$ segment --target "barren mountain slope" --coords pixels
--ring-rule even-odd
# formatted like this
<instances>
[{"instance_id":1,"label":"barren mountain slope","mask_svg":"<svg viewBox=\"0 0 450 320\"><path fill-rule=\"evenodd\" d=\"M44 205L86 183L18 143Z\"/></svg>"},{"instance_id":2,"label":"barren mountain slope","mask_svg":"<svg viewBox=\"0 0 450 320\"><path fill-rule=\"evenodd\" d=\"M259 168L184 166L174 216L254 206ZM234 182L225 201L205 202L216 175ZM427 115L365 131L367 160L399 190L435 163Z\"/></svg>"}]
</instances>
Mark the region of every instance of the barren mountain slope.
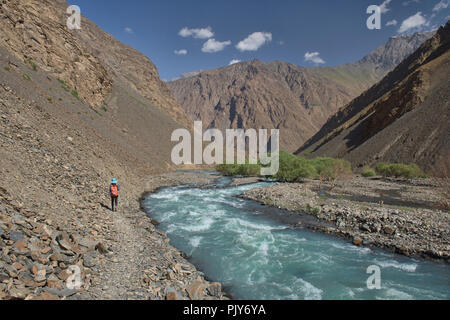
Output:
<instances>
[{"instance_id":1,"label":"barren mountain slope","mask_svg":"<svg viewBox=\"0 0 450 320\"><path fill-rule=\"evenodd\" d=\"M450 22L445 27L441 27L434 37L424 43L421 47L381 81L349 104L330 119L317 134L300 149L298 153L306 151L314 156L324 155L345 158L360 166L378 161L413 162L430 169L439 161L446 159L450 156L450 142L449 121L450 114L449 95L450 51Z\"/></svg>"},{"instance_id":2,"label":"barren mountain slope","mask_svg":"<svg viewBox=\"0 0 450 320\"><path fill-rule=\"evenodd\" d=\"M187 78L169 82L168 86L189 116L194 120L202 119L204 126L222 129L231 128L279 128L281 148L290 151L294 151L320 128L330 116L356 96L379 80L400 61L411 53L424 41L431 36L431 33L392 37L386 45L382 46L360 61L336 67L305 68L279 61L264 63L258 60L240 63L222 68L203 72Z\"/></svg>"},{"instance_id":3,"label":"barren mountain slope","mask_svg":"<svg viewBox=\"0 0 450 320\"><path fill-rule=\"evenodd\" d=\"M191 126L190 122L179 105L171 95L165 84L160 79L156 68L149 59L137 51L121 43L83 16L81 22L81 30L69 30L66 25L66 21L69 16L66 12L68 4L65 0L16 0L0 2L0 45L4 46L20 60L49 72L54 76L66 82L71 89L76 90L81 98L89 103L91 107L98 109L104 104L112 90L113 82L121 81L184 126Z\"/></svg>"}]
</instances>

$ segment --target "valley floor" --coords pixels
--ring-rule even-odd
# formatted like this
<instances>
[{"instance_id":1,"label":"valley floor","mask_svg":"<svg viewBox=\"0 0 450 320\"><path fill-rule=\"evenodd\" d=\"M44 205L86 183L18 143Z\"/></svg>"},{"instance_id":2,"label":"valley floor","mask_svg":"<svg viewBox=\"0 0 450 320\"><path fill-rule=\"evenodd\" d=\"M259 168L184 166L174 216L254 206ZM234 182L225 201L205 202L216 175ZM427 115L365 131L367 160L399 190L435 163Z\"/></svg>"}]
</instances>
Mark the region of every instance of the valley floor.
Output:
<instances>
[{"instance_id":1,"label":"valley floor","mask_svg":"<svg viewBox=\"0 0 450 320\"><path fill-rule=\"evenodd\" d=\"M352 239L354 245L372 245L410 256L414 256L450 262L450 212L439 210L439 199L448 195L443 194L432 179L422 179L407 181L400 181L373 178L369 179L360 177L340 182L335 185L309 180L302 183L279 183L270 187L248 190L242 197L290 211L288 221L293 225L303 226ZM317 218L312 221L311 216Z\"/></svg>"}]
</instances>

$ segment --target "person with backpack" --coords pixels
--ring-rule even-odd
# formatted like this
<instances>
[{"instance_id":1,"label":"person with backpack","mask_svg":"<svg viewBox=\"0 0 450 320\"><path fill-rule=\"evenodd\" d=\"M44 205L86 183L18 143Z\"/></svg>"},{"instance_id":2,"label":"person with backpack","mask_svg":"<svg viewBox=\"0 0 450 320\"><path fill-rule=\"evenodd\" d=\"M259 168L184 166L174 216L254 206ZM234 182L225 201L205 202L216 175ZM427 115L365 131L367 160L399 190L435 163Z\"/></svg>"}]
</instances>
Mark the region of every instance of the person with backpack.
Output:
<instances>
[{"instance_id":1,"label":"person with backpack","mask_svg":"<svg viewBox=\"0 0 450 320\"><path fill-rule=\"evenodd\" d=\"M109 189L109 194L111 198L111 210L113 211L117 211L118 201L120 187L119 187L117 179L113 178L111 181L111 183Z\"/></svg>"}]
</instances>

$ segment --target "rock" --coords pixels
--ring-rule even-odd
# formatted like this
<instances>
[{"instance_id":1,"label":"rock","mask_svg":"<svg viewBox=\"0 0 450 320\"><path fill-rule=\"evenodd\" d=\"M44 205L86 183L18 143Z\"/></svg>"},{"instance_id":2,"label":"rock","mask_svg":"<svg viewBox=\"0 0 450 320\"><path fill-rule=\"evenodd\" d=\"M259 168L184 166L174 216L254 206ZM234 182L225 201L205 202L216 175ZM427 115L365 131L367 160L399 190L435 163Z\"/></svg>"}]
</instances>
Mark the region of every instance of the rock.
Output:
<instances>
[{"instance_id":1,"label":"rock","mask_svg":"<svg viewBox=\"0 0 450 320\"><path fill-rule=\"evenodd\" d=\"M45 292L49 293L56 296L63 297L69 297L77 293L78 291L79 290L73 289L67 289L69 288L59 289L61 290L54 288L44 288Z\"/></svg>"},{"instance_id":2,"label":"rock","mask_svg":"<svg viewBox=\"0 0 450 320\"><path fill-rule=\"evenodd\" d=\"M9 292L10 296L16 299L25 299L31 292L29 289L25 288L16 288L14 287L9 290Z\"/></svg>"},{"instance_id":3,"label":"rock","mask_svg":"<svg viewBox=\"0 0 450 320\"><path fill-rule=\"evenodd\" d=\"M95 266L96 265L95 258L93 255L87 254L83 256L83 265L88 268L91 268Z\"/></svg>"},{"instance_id":4,"label":"rock","mask_svg":"<svg viewBox=\"0 0 450 320\"><path fill-rule=\"evenodd\" d=\"M215 297L219 297L221 293L222 289L222 288L221 284L217 282L214 282L210 284L208 288L208 292L213 296Z\"/></svg>"},{"instance_id":5,"label":"rock","mask_svg":"<svg viewBox=\"0 0 450 320\"><path fill-rule=\"evenodd\" d=\"M63 284L55 275L51 274L48 278L47 281L47 286L51 288L63 289L62 288L64 287Z\"/></svg>"},{"instance_id":6,"label":"rock","mask_svg":"<svg viewBox=\"0 0 450 320\"><path fill-rule=\"evenodd\" d=\"M0 225L0 239L4 234L4 232L2 227Z\"/></svg>"},{"instance_id":7,"label":"rock","mask_svg":"<svg viewBox=\"0 0 450 320\"><path fill-rule=\"evenodd\" d=\"M43 254L47 254L48 253L52 250L51 247L47 247L40 250L42 251L39 251Z\"/></svg>"},{"instance_id":8,"label":"rock","mask_svg":"<svg viewBox=\"0 0 450 320\"><path fill-rule=\"evenodd\" d=\"M11 232L10 235L10 240L12 240L14 242L18 242L23 240L24 238L24 234L20 232Z\"/></svg>"},{"instance_id":9,"label":"rock","mask_svg":"<svg viewBox=\"0 0 450 320\"><path fill-rule=\"evenodd\" d=\"M4 281L9 279L10 278L9 275L3 272L0 272L0 283L2 283Z\"/></svg>"},{"instance_id":10,"label":"rock","mask_svg":"<svg viewBox=\"0 0 450 320\"><path fill-rule=\"evenodd\" d=\"M169 286L166 286L165 288L166 300L181 300L181 294Z\"/></svg>"},{"instance_id":11,"label":"rock","mask_svg":"<svg viewBox=\"0 0 450 320\"><path fill-rule=\"evenodd\" d=\"M28 248L28 246L25 240L20 240L22 241L19 241L14 244L14 248L16 252L20 254L24 254L28 252L27 246Z\"/></svg>"},{"instance_id":12,"label":"rock","mask_svg":"<svg viewBox=\"0 0 450 320\"><path fill-rule=\"evenodd\" d=\"M41 282L46 281L46 270L44 269L40 269L42 270L37 271L37 273L36 273L34 278L36 282Z\"/></svg>"},{"instance_id":13,"label":"rock","mask_svg":"<svg viewBox=\"0 0 450 320\"><path fill-rule=\"evenodd\" d=\"M159 222L153 219L152 218L150 222L155 226L159 226L161 224Z\"/></svg>"},{"instance_id":14,"label":"rock","mask_svg":"<svg viewBox=\"0 0 450 320\"><path fill-rule=\"evenodd\" d=\"M386 234L391 235L393 235L394 234L396 230L394 226L388 225L386 226L385 226L383 230Z\"/></svg>"},{"instance_id":15,"label":"rock","mask_svg":"<svg viewBox=\"0 0 450 320\"><path fill-rule=\"evenodd\" d=\"M175 292L170 292L166 294L166 300L179 300L178 297L177 293Z\"/></svg>"},{"instance_id":16,"label":"rock","mask_svg":"<svg viewBox=\"0 0 450 320\"><path fill-rule=\"evenodd\" d=\"M87 251L95 250L96 246L100 243L98 241L88 238L79 238L78 241L79 246L81 246L87 249Z\"/></svg>"},{"instance_id":17,"label":"rock","mask_svg":"<svg viewBox=\"0 0 450 320\"><path fill-rule=\"evenodd\" d=\"M195 280L195 281L188 285L185 289L189 296L191 300L201 300L203 297L203 291L205 286L203 282L199 280Z\"/></svg>"},{"instance_id":18,"label":"rock","mask_svg":"<svg viewBox=\"0 0 450 320\"><path fill-rule=\"evenodd\" d=\"M6 272L9 276L15 278L13 277L17 277L17 271L14 267L10 265L6 265L4 268Z\"/></svg>"},{"instance_id":19,"label":"rock","mask_svg":"<svg viewBox=\"0 0 450 320\"><path fill-rule=\"evenodd\" d=\"M169 271L167 276L169 280L175 280L176 278L176 276L174 272L173 271Z\"/></svg>"},{"instance_id":20,"label":"rock","mask_svg":"<svg viewBox=\"0 0 450 320\"><path fill-rule=\"evenodd\" d=\"M64 270L62 271L58 274L58 278L61 280L66 281L69 277L69 276L73 275L68 270Z\"/></svg>"},{"instance_id":21,"label":"rock","mask_svg":"<svg viewBox=\"0 0 450 320\"><path fill-rule=\"evenodd\" d=\"M39 295L32 298L32 300L46 300L50 301L55 300L59 300L56 296L48 292L43 291L40 295Z\"/></svg>"},{"instance_id":22,"label":"rock","mask_svg":"<svg viewBox=\"0 0 450 320\"><path fill-rule=\"evenodd\" d=\"M354 237L353 240L353 244L356 245L360 245L364 242L363 241L360 237Z\"/></svg>"},{"instance_id":23,"label":"rock","mask_svg":"<svg viewBox=\"0 0 450 320\"><path fill-rule=\"evenodd\" d=\"M102 254L106 254L108 251L106 247L100 242L96 245L96 250L97 250Z\"/></svg>"},{"instance_id":24,"label":"rock","mask_svg":"<svg viewBox=\"0 0 450 320\"><path fill-rule=\"evenodd\" d=\"M59 244L61 248L62 248L66 250L72 251L72 247L66 240L62 239L58 241Z\"/></svg>"}]
</instances>

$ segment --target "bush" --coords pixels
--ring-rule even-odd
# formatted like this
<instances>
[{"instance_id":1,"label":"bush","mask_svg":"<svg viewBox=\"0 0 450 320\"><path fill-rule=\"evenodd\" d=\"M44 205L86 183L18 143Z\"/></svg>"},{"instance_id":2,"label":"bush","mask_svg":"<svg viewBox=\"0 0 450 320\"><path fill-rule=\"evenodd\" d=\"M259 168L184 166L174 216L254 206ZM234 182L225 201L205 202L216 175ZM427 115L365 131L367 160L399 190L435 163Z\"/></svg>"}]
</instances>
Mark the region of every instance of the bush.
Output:
<instances>
[{"instance_id":1,"label":"bush","mask_svg":"<svg viewBox=\"0 0 450 320\"><path fill-rule=\"evenodd\" d=\"M287 152L280 151L279 156L279 170L272 178L282 181L291 182L295 182L307 178L319 178L322 180L334 180L336 179L352 173L350 163L344 160L329 158L317 158L310 160L300 157L295 156ZM247 164L243 165L233 164L231 165L223 164L217 166L216 170L226 175L233 175L254 176L260 174L261 166L260 164L254 165Z\"/></svg>"},{"instance_id":2,"label":"bush","mask_svg":"<svg viewBox=\"0 0 450 320\"><path fill-rule=\"evenodd\" d=\"M376 175L375 170L371 169L373 168L368 167L364 167L363 169L362 176L368 178L368 177L372 177Z\"/></svg>"},{"instance_id":3,"label":"bush","mask_svg":"<svg viewBox=\"0 0 450 320\"><path fill-rule=\"evenodd\" d=\"M320 179L323 180L334 180L340 177L352 174L351 165L348 161L340 159L328 158L316 158L309 160L316 170Z\"/></svg>"},{"instance_id":4,"label":"bush","mask_svg":"<svg viewBox=\"0 0 450 320\"><path fill-rule=\"evenodd\" d=\"M33 71L37 71L37 69L38 69L36 64L32 59L28 59L28 62Z\"/></svg>"},{"instance_id":5,"label":"bush","mask_svg":"<svg viewBox=\"0 0 450 320\"><path fill-rule=\"evenodd\" d=\"M301 179L308 178L313 178L317 176L317 172L313 165L309 161L304 158L298 157L291 154L287 152L280 151L279 156L279 172L273 177L282 181L297 181Z\"/></svg>"},{"instance_id":6,"label":"bush","mask_svg":"<svg viewBox=\"0 0 450 320\"><path fill-rule=\"evenodd\" d=\"M66 82L58 78L57 80L60 82L62 88L67 92L71 91L70 90L70 89Z\"/></svg>"},{"instance_id":7,"label":"bush","mask_svg":"<svg viewBox=\"0 0 450 320\"><path fill-rule=\"evenodd\" d=\"M81 101L81 98L79 96L77 91L76 90L72 90L71 92L72 96L76 98L77 100Z\"/></svg>"},{"instance_id":8,"label":"bush","mask_svg":"<svg viewBox=\"0 0 450 320\"><path fill-rule=\"evenodd\" d=\"M216 166L216 170L221 173L228 176L242 175L243 176L258 176L260 173L261 166L258 164L251 164L247 163L245 164L223 164Z\"/></svg>"},{"instance_id":9,"label":"bush","mask_svg":"<svg viewBox=\"0 0 450 320\"><path fill-rule=\"evenodd\" d=\"M376 172L381 175L385 177L393 177L398 178L402 177L405 178L426 177L423 171L415 164L408 164L410 165L396 163L390 164L383 163L379 163L376 167Z\"/></svg>"}]
</instances>

